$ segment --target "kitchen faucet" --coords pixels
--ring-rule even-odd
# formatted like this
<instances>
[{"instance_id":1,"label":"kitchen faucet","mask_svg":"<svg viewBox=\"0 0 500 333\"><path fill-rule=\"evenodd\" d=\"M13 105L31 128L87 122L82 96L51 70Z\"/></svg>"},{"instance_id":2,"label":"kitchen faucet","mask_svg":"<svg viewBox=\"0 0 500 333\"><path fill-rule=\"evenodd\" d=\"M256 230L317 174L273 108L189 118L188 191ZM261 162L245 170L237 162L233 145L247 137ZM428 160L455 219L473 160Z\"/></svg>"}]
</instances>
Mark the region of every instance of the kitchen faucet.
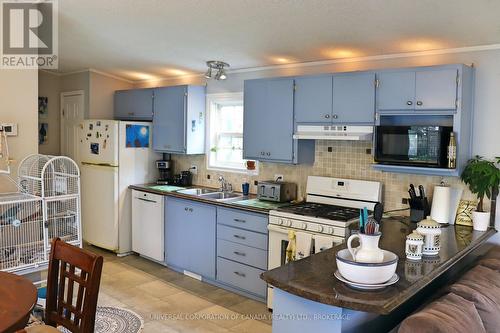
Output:
<instances>
[{"instance_id":1,"label":"kitchen faucet","mask_svg":"<svg viewBox=\"0 0 500 333\"><path fill-rule=\"evenodd\" d=\"M218 180L220 183L220 191L223 192L232 192L232 185L229 183L227 181L222 175L219 175Z\"/></svg>"}]
</instances>

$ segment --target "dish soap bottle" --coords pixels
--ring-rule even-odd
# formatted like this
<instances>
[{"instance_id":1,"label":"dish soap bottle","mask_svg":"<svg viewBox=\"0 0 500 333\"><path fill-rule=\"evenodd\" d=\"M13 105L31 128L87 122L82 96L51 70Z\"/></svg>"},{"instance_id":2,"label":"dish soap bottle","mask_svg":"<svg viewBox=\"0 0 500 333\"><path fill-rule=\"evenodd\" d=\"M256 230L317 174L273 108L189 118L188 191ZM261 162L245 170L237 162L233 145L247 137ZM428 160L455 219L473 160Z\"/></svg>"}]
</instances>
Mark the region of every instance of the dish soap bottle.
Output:
<instances>
[{"instance_id":1,"label":"dish soap bottle","mask_svg":"<svg viewBox=\"0 0 500 333\"><path fill-rule=\"evenodd\" d=\"M455 169L456 167L456 140L453 132L451 132L450 135L450 139L447 152L448 162L448 168L451 169Z\"/></svg>"}]
</instances>

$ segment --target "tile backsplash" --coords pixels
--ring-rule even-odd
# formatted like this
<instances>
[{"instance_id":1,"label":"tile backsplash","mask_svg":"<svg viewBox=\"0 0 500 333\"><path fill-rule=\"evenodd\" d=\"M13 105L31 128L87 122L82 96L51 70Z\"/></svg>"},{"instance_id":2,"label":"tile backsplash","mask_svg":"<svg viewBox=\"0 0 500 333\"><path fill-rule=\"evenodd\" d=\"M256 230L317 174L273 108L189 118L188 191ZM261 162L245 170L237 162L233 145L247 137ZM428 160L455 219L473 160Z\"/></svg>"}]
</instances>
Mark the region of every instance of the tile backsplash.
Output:
<instances>
[{"instance_id":1,"label":"tile backsplash","mask_svg":"<svg viewBox=\"0 0 500 333\"><path fill-rule=\"evenodd\" d=\"M468 199L475 198L466 188L459 177L448 177L401 174L377 171L372 168L373 158L371 154L371 142L361 141L342 141L316 140L315 161L313 165L294 165L270 163L259 163L259 173L257 177L239 173L207 170L206 155L171 155L174 162L174 169L176 173L189 168L193 165L198 165L198 174L193 176L193 184L212 187L218 187L218 175L223 175L226 180L233 185L234 190L241 191L241 185L245 180L250 183L250 192L255 194L257 188L254 184L254 180L266 180L273 179L275 174L283 174L286 181L298 183L298 198L305 198L307 177L308 175L379 181L383 183L383 199L385 210L389 210L406 208L408 206L402 203L402 198L408 198L408 188L410 183L417 185L422 184L425 188L428 196L432 196L433 187L443 181L453 186L465 188L463 198ZM206 176L211 175L209 180Z\"/></svg>"}]
</instances>

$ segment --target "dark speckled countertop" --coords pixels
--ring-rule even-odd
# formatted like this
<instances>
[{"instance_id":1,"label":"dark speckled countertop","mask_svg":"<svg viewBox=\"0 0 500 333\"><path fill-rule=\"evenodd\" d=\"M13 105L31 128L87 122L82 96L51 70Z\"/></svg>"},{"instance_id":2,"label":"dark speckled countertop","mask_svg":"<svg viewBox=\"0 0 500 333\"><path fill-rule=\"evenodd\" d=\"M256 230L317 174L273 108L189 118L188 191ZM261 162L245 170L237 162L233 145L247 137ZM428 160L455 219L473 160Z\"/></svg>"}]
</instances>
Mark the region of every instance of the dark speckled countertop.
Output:
<instances>
[{"instance_id":1,"label":"dark speckled countertop","mask_svg":"<svg viewBox=\"0 0 500 333\"><path fill-rule=\"evenodd\" d=\"M406 260L405 251L405 238L416 226L412 223L408 223L401 217L392 217L383 220L381 224L382 237L380 243L381 248L394 252L399 256L397 271L400 279L396 284L379 291L360 291L353 289L336 279L333 275L336 270L336 253L341 249L346 248L345 243L328 250L266 272L262 274L261 278L273 286L306 299L330 305L385 315L390 313L440 276L463 258L481 245L497 231L493 229L483 232L473 231L471 227L450 225L442 227L441 248L438 256L425 258L421 261L412 261Z\"/></svg>"},{"instance_id":2,"label":"dark speckled countertop","mask_svg":"<svg viewBox=\"0 0 500 333\"><path fill-rule=\"evenodd\" d=\"M288 204L290 203L276 203L257 200L255 195L251 194L242 198L231 201L217 201L193 195L189 195L176 192L176 190L183 189L182 187L158 185L156 184L142 184L138 185L132 185L128 188L161 195L169 196L191 200L225 207L266 214L271 210ZM211 188L200 186L185 187L187 188L203 188L214 189Z\"/></svg>"}]
</instances>

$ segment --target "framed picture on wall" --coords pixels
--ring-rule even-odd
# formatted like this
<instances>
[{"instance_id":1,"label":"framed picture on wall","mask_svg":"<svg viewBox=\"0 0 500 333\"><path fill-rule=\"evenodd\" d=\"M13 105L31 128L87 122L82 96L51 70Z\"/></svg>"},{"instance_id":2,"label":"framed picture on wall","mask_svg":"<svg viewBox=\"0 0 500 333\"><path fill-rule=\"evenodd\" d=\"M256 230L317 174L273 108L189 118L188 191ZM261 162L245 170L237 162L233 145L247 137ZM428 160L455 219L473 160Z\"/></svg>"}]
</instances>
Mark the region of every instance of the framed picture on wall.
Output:
<instances>
[{"instance_id":1,"label":"framed picture on wall","mask_svg":"<svg viewBox=\"0 0 500 333\"><path fill-rule=\"evenodd\" d=\"M39 133L38 131L39 143L40 145L45 144L47 144L48 138L48 123L39 123Z\"/></svg>"},{"instance_id":2,"label":"framed picture on wall","mask_svg":"<svg viewBox=\"0 0 500 333\"><path fill-rule=\"evenodd\" d=\"M48 116L48 97L38 97L38 114L40 118L47 118Z\"/></svg>"}]
</instances>

